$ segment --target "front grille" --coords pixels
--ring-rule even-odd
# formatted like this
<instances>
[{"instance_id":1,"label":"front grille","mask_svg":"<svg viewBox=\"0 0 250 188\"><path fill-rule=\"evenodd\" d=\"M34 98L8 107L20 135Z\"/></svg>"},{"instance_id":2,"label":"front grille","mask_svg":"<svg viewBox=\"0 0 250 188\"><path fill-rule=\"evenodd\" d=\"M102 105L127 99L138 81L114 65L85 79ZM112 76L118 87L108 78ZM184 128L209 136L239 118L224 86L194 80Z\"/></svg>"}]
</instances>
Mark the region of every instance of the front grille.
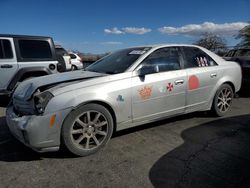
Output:
<instances>
[{"instance_id":1,"label":"front grille","mask_svg":"<svg viewBox=\"0 0 250 188\"><path fill-rule=\"evenodd\" d=\"M13 102L14 110L17 114L22 116L23 115L31 115L35 113L33 102L32 100L27 101L14 97L13 98Z\"/></svg>"}]
</instances>

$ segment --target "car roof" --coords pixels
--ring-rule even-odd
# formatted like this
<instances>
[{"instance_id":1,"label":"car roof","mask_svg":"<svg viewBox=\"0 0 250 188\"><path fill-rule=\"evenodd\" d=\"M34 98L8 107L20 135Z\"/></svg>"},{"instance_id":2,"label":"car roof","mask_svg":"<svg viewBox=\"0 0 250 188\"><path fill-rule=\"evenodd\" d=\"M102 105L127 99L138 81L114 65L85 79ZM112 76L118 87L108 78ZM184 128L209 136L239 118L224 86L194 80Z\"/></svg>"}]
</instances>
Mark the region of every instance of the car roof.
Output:
<instances>
[{"instance_id":1,"label":"car roof","mask_svg":"<svg viewBox=\"0 0 250 188\"><path fill-rule=\"evenodd\" d=\"M145 47L158 48L162 47L166 47L179 46L177 47L181 46L179 47L183 46L190 47L194 47L203 48L200 46L189 44L155 44L153 45L149 45L135 46L136 47L140 48L141 46L141 48Z\"/></svg>"},{"instance_id":2,"label":"car roof","mask_svg":"<svg viewBox=\"0 0 250 188\"><path fill-rule=\"evenodd\" d=\"M23 35L9 34L0 34L0 37L4 37L17 38L31 38L29 39L36 38L42 38L46 39L50 38L51 40L51 37L47 36L39 36L27 35Z\"/></svg>"},{"instance_id":3,"label":"car roof","mask_svg":"<svg viewBox=\"0 0 250 188\"><path fill-rule=\"evenodd\" d=\"M153 44L155 45L150 45L136 46L131 48L152 48L149 51L141 56L138 61L140 62L140 60L145 58L148 55L154 51L160 48L169 47L193 47L201 49L203 51L211 57L212 57L214 61L215 61L219 64L223 64L225 61L225 60L216 54L205 48L197 45L187 44ZM135 63L135 65L130 67L128 70L131 71L135 69L139 64Z\"/></svg>"}]
</instances>

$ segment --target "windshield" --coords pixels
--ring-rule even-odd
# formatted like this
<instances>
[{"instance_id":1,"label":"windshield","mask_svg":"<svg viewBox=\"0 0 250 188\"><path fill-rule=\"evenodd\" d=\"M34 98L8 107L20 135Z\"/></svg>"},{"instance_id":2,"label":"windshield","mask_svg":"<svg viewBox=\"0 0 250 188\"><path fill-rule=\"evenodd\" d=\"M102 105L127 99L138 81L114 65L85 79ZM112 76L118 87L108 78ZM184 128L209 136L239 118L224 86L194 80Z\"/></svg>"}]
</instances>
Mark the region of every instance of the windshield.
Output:
<instances>
[{"instance_id":1,"label":"windshield","mask_svg":"<svg viewBox=\"0 0 250 188\"><path fill-rule=\"evenodd\" d=\"M140 47L136 48L131 48L122 50L112 53L109 55L98 61L86 68L86 71L97 72L101 73L114 74L122 73L126 71L139 57L147 52L151 48Z\"/></svg>"}]
</instances>

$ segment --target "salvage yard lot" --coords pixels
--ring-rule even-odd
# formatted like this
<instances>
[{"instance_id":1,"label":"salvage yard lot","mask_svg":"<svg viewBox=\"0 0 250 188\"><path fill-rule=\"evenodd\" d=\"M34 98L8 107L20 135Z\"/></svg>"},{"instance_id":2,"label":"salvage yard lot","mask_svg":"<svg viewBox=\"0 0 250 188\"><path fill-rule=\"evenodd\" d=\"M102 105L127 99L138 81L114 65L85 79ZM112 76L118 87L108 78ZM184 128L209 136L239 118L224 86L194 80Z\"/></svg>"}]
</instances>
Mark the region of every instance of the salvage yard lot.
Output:
<instances>
[{"instance_id":1,"label":"salvage yard lot","mask_svg":"<svg viewBox=\"0 0 250 188\"><path fill-rule=\"evenodd\" d=\"M0 187L95 187L210 187L250 187L250 99L248 95L234 100L232 111L226 117L220 118L216 118L200 113L194 113L134 128L116 133L106 147L96 154L86 157L74 157L64 152L48 153L40 154L35 152L24 146L12 137L7 128L4 115L4 109L0 107Z\"/></svg>"}]
</instances>

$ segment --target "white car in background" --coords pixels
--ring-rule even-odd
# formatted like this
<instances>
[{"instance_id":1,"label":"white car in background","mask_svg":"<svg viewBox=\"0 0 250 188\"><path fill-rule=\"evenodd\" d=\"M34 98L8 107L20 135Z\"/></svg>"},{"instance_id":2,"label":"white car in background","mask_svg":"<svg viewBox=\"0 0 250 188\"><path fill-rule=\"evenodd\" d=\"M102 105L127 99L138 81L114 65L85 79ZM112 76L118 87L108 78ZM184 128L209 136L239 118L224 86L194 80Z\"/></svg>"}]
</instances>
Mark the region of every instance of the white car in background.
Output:
<instances>
[{"instance_id":1,"label":"white car in background","mask_svg":"<svg viewBox=\"0 0 250 188\"><path fill-rule=\"evenodd\" d=\"M69 52L69 56L71 57L72 70L76 70L83 69L83 65L81 57L79 57L79 55L77 53Z\"/></svg>"}]
</instances>

